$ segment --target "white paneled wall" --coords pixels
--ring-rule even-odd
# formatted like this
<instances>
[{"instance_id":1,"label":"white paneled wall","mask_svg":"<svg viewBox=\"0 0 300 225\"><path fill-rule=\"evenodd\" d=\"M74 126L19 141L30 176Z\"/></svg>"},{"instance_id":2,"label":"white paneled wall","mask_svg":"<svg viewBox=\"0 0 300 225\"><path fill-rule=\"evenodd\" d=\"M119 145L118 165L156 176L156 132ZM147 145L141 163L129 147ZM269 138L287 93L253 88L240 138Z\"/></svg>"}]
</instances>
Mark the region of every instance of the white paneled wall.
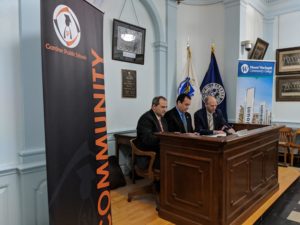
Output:
<instances>
[{"instance_id":1,"label":"white paneled wall","mask_svg":"<svg viewBox=\"0 0 300 225\"><path fill-rule=\"evenodd\" d=\"M274 23L274 26L277 26L276 33L273 35L277 35L278 39L277 48L300 47L300 22L299 24L300 18L300 11L293 12L284 14L278 16L278 23ZM274 111L273 117L275 122L280 122L285 123L289 126L300 128L300 119L299 115L300 109L300 102L274 102L273 107L273 113ZM299 4L300 6L300 1ZM274 90L275 92L275 87Z\"/></svg>"},{"instance_id":2,"label":"white paneled wall","mask_svg":"<svg viewBox=\"0 0 300 225\"><path fill-rule=\"evenodd\" d=\"M2 187L0 184L0 224L9 224L9 217L5 216L9 214L9 208L8 201L9 203L8 189L8 185L3 184Z\"/></svg>"},{"instance_id":3,"label":"white paneled wall","mask_svg":"<svg viewBox=\"0 0 300 225\"><path fill-rule=\"evenodd\" d=\"M253 44L254 44L257 38L258 37L263 39L263 15L256 10L250 5L248 5L246 9L246 32L246 40L251 40Z\"/></svg>"},{"instance_id":4,"label":"white paneled wall","mask_svg":"<svg viewBox=\"0 0 300 225\"><path fill-rule=\"evenodd\" d=\"M17 174L15 169L8 169L0 171L0 224L7 225L18 225L22 224L21 221L20 192L18 178Z\"/></svg>"},{"instance_id":5,"label":"white paneled wall","mask_svg":"<svg viewBox=\"0 0 300 225\"><path fill-rule=\"evenodd\" d=\"M23 225L49 225L48 208L48 201L46 177L46 173L45 166L37 166L31 165L31 166L23 168L19 170L20 176L21 197L22 224Z\"/></svg>"},{"instance_id":6,"label":"white paneled wall","mask_svg":"<svg viewBox=\"0 0 300 225\"><path fill-rule=\"evenodd\" d=\"M109 155L115 154L115 141L113 133L123 131L135 130L137 120L141 114L150 108L151 101L156 92L156 86L161 77L156 76L157 63L168 61L170 68L163 64L161 76L166 76L163 69L168 68L168 83L161 85L164 90L169 96L175 86L175 80L181 79L186 56L186 44L189 40L192 50L195 73L200 84L208 67L210 59L210 45L215 42L216 48L216 55L225 86L229 91L227 103L230 118L234 120L235 102L236 61L239 56L240 43L239 39L244 38L254 41L268 31L272 31L266 35L273 49L300 46L300 1L261 0L260 3L265 3L265 8L268 15L262 15L264 11L253 7L258 4L247 4L258 0L238 1L225 1L214 4L205 5L201 4L181 4L177 6L172 0L132 0L138 18L138 22L130 1L128 1L121 16L122 6L118 0L89 0L104 12L104 47L106 99ZM48 225L47 194L43 116L42 83L40 45L39 0L0 0L1 4L0 11L0 119L0 225ZM132 64L111 60L111 54L112 22L114 18L120 19L146 28L146 46L145 65ZM300 107L299 102L276 102L274 97L273 108L273 121L300 128L300 121L299 117ZM121 97L121 69L131 69L137 71L137 99L126 99ZM128 170L128 154L120 152L121 166L124 171ZM166 46L173 48L167 61L164 54L156 55L158 51L168 52ZM155 43L159 31L162 39ZM239 27L242 21L246 28ZM173 7L166 15L169 6ZM267 22L268 30L263 26ZM165 44L165 39L171 42ZM156 10L148 11L151 7ZM280 4L284 4L283 11Z\"/></svg>"}]
</instances>

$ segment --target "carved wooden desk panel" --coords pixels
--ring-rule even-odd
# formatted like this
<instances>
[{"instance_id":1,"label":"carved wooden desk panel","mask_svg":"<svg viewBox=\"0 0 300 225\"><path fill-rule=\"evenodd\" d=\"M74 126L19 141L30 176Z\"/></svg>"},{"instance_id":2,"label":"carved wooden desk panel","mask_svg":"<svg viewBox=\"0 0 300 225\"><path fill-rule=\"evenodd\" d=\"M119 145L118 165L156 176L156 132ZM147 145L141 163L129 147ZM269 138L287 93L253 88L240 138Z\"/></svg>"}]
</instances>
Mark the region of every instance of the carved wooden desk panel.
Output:
<instances>
[{"instance_id":1,"label":"carved wooden desk panel","mask_svg":"<svg viewBox=\"0 0 300 225\"><path fill-rule=\"evenodd\" d=\"M240 224L271 195L278 189L277 150L277 146L280 127L274 127L268 126L248 131L245 136L239 137L235 135L214 138L210 137L182 134L167 133L159 134L161 141L161 181L160 204L159 216L170 221L180 225L209 224L223 225L232 224Z\"/></svg>"}]
</instances>

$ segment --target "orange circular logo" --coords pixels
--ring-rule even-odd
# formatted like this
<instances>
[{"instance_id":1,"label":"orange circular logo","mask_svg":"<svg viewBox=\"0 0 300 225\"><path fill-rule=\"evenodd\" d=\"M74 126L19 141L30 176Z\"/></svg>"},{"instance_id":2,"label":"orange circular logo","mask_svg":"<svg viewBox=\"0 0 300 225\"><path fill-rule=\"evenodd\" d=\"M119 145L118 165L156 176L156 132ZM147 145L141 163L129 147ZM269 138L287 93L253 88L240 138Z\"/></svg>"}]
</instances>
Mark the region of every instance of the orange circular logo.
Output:
<instances>
[{"instance_id":1,"label":"orange circular logo","mask_svg":"<svg viewBox=\"0 0 300 225\"><path fill-rule=\"evenodd\" d=\"M56 34L61 43L65 46L69 48L74 48L79 44L81 35L80 26L77 18L73 11L67 6L65 5L58 5L55 9L53 15L53 23Z\"/></svg>"}]
</instances>

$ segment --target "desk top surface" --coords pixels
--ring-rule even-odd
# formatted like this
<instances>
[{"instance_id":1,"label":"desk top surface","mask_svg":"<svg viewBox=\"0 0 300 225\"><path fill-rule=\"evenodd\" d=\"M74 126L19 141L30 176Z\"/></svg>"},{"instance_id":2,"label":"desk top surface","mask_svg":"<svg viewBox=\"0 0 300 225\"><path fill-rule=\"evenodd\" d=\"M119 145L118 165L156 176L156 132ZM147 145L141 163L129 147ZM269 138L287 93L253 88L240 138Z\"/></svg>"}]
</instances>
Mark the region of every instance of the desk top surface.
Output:
<instances>
[{"instance_id":1,"label":"desk top surface","mask_svg":"<svg viewBox=\"0 0 300 225\"><path fill-rule=\"evenodd\" d=\"M218 143L231 143L235 142L240 141L243 139L247 139L253 137L254 135L259 136L264 134L267 132L274 131L279 132L279 129L283 126L279 126L273 125L275 126L266 126L259 128L251 130L248 130L242 133L242 135L235 134L227 136L221 137L208 136L191 133L173 133L169 132L157 133L154 134L158 135L161 139L170 138L171 138L175 140L182 139L186 139L198 141L202 141Z\"/></svg>"}]
</instances>

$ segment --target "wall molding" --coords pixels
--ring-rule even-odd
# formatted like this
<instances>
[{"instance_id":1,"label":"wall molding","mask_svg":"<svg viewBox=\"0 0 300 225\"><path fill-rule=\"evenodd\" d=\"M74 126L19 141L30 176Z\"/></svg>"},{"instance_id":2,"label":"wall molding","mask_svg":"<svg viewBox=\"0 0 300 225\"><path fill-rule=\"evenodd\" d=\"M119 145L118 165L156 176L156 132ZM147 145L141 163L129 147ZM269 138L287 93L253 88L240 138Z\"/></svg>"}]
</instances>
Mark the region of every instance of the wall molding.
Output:
<instances>
[{"instance_id":1,"label":"wall molding","mask_svg":"<svg viewBox=\"0 0 300 225\"><path fill-rule=\"evenodd\" d=\"M300 7L299 0L291 0L287 1L279 1L272 3L268 4L268 6L266 16L269 17L273 17L294 12L300 10Z\"/></svg>"},{"instance_id":2,"label":"wall molding","mask_svg":"<svg viewBox=\"0 0 300 225\"><path fill-rule=\"evenodd\" d=\"M0 166L0 177L13 175L16 174L24 174L40 172L45 170L46 168L46 161L40 161L36 162L23 164L7 165Z\"/></svg>"},{"instance_id":3,"label":"wall molding","mask_svg":"<svg viewBox=\"0 0 300 225\"><path fill-rule=\"evenodd\" d=\"M0 177L7 176L15 174L17 174L17 166L15 165L1 165L0 168Z\"/></svg>"},{"instance_id":4,"label":"wall molding","mask_svg":"<svg viewBox=\"0 0 300 225\"><path fill-rule=\"evenodd\" d=\"M24 164L20 164L17 168L18 173L21 174L35 173L40 172L46 170L46 161L41 161L37 162Z\"/></svg>"},{"instance_id":5,"label":"wall molding","mask_svg":"<svg viewBox=\"0 0 300 225\"><path fill-rule=\"evenodd\" d=\"M224 1L222 0L186 0L184 1L179 4L186 5L202 6L204 6L211 5L221 3Z\"/></svg>"},{"instance_id":6,"label":"wall molding","mask_svg":"<svg viewBox=\"0 0 300 225\"><path fill-rule=\"evenodd\" d=\"M38 149L31 149L20 151L18 155L19 155L20 161L20 162L25 164L26 163L31 163L36 161L45 160L45 148L40 148Z\"/></svg>"},{"instance_id":7,"label":"wall molding","mask_svg":"<svg viewBox=\"0 0 300 225\"><path fill-rule=\"evenodd\" d=\"M129 133L136 132L136 129L134 128L130 128L128 129L124 129L109 131L107 133L108 135L121 134L125 133Z\"/></svg>"},{"instance_id":8,"label":"wall molding","mask_svg":"<svg viewBox=\"0 0 300 225\"><path fill-rule=\"evenodd\" d=\"M300 121L296 121L282 120L274 120L276 121L272 121L272 124L282 125L286 125L288 127L296 128L300 128Z\"/></svg>"},{"instance_id":9,"label":"wall molding","mask_svg":"<svg viewBox=\"0 0 300 225\"><path fill-rule=\"evenodd\" d=\"M149 15L152 22L155 36L154 46L155 58L155 95L162 95L166 96L166 70L167 70L166 66L167 52L165 47L163 47L168 45L164 42L166 41L166 37L165 32L163 28L163 24L165 24L160 17L159 11L158 11L153 2L153 0L139 0L141 3L145 8ZM159 45L156 44L159 43Z\"/></svg>"}]
</instances>

